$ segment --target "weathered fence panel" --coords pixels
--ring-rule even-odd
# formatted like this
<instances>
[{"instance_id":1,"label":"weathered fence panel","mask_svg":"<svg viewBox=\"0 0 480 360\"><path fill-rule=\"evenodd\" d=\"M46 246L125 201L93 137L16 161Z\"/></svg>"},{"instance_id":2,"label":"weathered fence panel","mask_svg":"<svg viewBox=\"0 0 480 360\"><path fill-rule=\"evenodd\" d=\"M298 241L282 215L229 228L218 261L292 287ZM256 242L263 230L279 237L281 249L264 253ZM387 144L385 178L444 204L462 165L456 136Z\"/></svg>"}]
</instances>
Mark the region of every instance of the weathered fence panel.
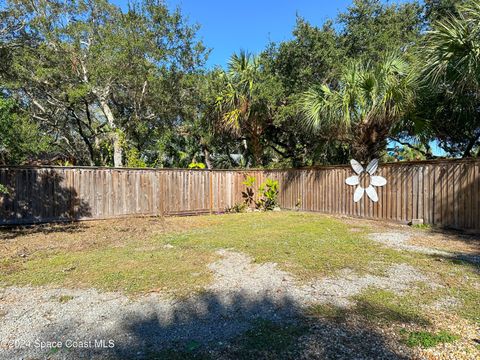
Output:
<instances>
[{"instance_id":1,"label":"weathered fence panel","mask_svg":"<svg viewBox=\"0 0 480 360\"><path fill-rule=\"evenodd\" d=\"M279 202L282 208L406 222L416 219L423 219L425 223L464 229L480 229L480 160L447 160L404 163L394 163L381 165L376 173L387 179L387 186L377 188L379 202L373 203L365 196L357 203L352 202L355 187L345 184L345 179L354 173L349 166L334 166L304 169L280 170L212 170L156 169L126 169L79 167L46 167L42 168L0 167L0 183L8 187L10 195L0 196L0 224L22 224L63 220L100 219L137 215L158 215L195 214L220 212L242 201L241 192L246 188L242 183L247 175L255 176L257 186L267 178L277 179L280 184Z\"/></svg>"},{"instance_id":2,"label":"weathered fence panel","mask_svg":"<svg viewBox=\"0 0 480 360\"><path fill-rule=\"evenodd\" d=\"M345 184L345 179L354 173L349 166L336 166L311 169L288 170L265 172L265 176L277 179L281 185L280 201L282 208L329 213L342 215L407 222L413 219L422 219L429 224L462 229L480 229L480 160L446 160L442 161L406 162L383 164L375 173L388 179L385 187L376 187L379 199L377 203L371 202L366 195L357 203L353 203L353 194L355 187Z\"/></svg>"}]
</instances>

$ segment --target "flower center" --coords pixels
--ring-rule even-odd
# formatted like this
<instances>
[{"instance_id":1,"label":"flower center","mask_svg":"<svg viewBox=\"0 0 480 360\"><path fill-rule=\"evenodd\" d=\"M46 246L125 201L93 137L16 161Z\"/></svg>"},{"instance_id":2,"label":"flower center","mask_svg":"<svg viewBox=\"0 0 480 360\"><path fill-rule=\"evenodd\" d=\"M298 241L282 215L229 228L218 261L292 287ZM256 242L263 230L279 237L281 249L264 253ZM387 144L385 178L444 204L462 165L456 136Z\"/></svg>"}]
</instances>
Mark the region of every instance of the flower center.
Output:
<instances>
[{"instance_id":1,"label":"flower center","mask_svg":"<svg viewBox=\"0 0 480 360\"><path fill-rule=\"evenodd\" d=\"M370 174L364 171L359 176L359 185L363 187L363 188L367 188L370 184Z\"/></svg>"}]
</instances>

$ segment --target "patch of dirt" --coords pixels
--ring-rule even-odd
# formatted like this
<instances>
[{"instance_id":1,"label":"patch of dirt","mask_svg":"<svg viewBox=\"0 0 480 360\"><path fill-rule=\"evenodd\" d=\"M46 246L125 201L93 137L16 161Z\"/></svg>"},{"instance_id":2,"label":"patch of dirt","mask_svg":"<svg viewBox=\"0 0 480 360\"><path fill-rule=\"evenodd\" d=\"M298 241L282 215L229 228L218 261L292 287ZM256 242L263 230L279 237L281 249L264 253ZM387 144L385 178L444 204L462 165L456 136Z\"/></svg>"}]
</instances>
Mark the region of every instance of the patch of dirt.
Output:
<instances>
[{"instance_id":1,"label":"patch of dirt","mask_svg":"<svg viewBox=\"0 0 480 360\"><path fill-rule=\"evenodd\" d=\"M231 251L222 250L218 252L223 258L209 267L214 271L215 282L208 288L213 291L224 293L235 292L239 290L250 297L255 297L268 295L274 298L286 296L302 306L314 303L328 303L340 307L347 307L352 305L350 298L361 293L365 289L371 286L400 293L416 282L428 280L425 276L412 267L406 264L395 264L387 270L386 276L375 276L371 275L359 276L349 269L342 271L338 276L322 279L303 285L299 285L290 274L279 269L276 263L255 264L247 255Z\"/></svg>"},{"instance_id":2,"label":"patch of dirt","mask_svg":"<svg viewBox=\"0 0 480 360\"><path fill-rule=\"evenodd\" d=\"M417 245L412 245L410 242L413 234L404 232L385 232L383 233L375 233L368 235L372 240L397 250L404 250L416 252L429 255L433 255L468 262L474 264L480 264L480 255L477 254L453 252Z\"/></svg>"},{"instance_id":3,"label":"patch of dirt","mask_svg":"<svg viewBox=\"0 0 480 360\"><path fill-rule=\"evenodd\" d=\"M411 237L411 234L400 232L389 232L385 233L373 233L368 236L375 241L392 248L399 250L404 250L417 252L430 255L436 255L449 256L450 253L443 251L434 249L427 247L422 246L412 245L408 242Z\"/></svg>"},{"instance_id":4,"label":"patch of dirt","mask_svg":"<svg viewBox=\"0 0 480 360\"><path fill-rule=\"evenodd\" d=\"M36 225L30 226L8 227L0 228L0 257L8 258L14 256L27 257L34 253L39 251L56 249L60 250L77 251L99 248L110 245L118 248L134 241L148 240L157 235L169 232L176 233L203 227L221 221L211 217L139 217L134 219L136 224L132 227L132 219L127 218L80 222Z\"/></svg>"},{"instance_id":5,"label":"patch of dirt","mask_svg":"<svg viewBox=\"0 0 480 360\"><path fill-rule=\"evenodd\" d=\"M429 279L411 266L406 264L395 264L387 270L386 276L377 276L369 275L359 276L350 270L343 270L340 275L330 278L322 279L301 288L304 293L304 297L315 303L329 303L338 307L347 307L353 304L350 298L361 293L364 290L370 287L375 287L380 289L389 290L399 294L403 291L408 289L416 282L424 282Z\"/></svg>"},{"instance_id":6,"label":"patch of dirt","mask_svg":"<svg viewBox=\"0 0 480 360\"><path fill-rule=\"evenodd\" d=\"M433 231L425 232L419 231L421 232L414 232L408 241L409 244L438 249L451 252L473 255L480 255L480 236L469 235L451 232L439 232Z\"/></svg>"}]
</instances>

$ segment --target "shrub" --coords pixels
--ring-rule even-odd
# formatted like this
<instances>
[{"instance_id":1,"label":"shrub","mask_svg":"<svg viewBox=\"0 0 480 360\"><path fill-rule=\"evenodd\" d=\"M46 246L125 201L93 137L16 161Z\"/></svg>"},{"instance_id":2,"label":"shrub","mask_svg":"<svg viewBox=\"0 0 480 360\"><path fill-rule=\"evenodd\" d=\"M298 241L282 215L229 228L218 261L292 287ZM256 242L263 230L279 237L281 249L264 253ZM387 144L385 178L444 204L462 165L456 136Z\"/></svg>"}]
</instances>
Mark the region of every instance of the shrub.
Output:
<instances>
[{"instance_id":1,"label":"shrub","mask_svg":"<svg viewBox=\"0 0 480 360\"><path fill-rule=\"evenodd\" d=\"M0 195L8 195L9 193L9 191L7 187L1 184L0 185Z\"/></svg>"},{"instance_id":2,"label":"shrub","mask_svg":"<svg viewBox=\"0 0 480 360\"><path fill-rule=\"evenodd\" d=\"M255 203L255 196L253 188L255 182L255 178L251 176L247 176L244 182L242 183L247 187L245 191L242 192L242 196L246 205L246 206L250 206Z\"/></svg>"},{"instance_id":3,"label":"shrub","mask_svg":"<svg viewBox=\"0 0 480 360\"><path fill-rule=\"evenodd\" d=\"M205 167L206 167L204 163L192 161L188 166L189 169L205 169Z\"/></svg>"},{"instance_id":4,"label":"shrub","mask_svg":"<svg viewBox=\"0 0 480 360\"><path fill-rule=\"evenodd\" d=\"M253 204L256 209L267 211L268 210L272 210L278 207L278 201L279 185L278 181L267 178L265 182L261 184L258 189L259 197L258 201L255 200L255 194L254 190L255 178L251 176L247 176L243 184L247 187L245 191L242 192L242 196L244 200L244 204L249 207Z\"/></svg>"},{"instance_id":5,"label":"shrub","mask_svg":"<svg viewBox=\"0 0 480 360\"><path fill-rule=\"evenodd\" d=\"M278 201L279 185L278 181L267 178L265 182L261 184L259 188L259 192L261 193L261 197L257 203L257 207L263 210L272 210L278 206Z\"/></svg>"},{"instance_id":6,"label":"shrub","mask_svg":"<svg viewBox=\"0 0 480 360\"><path fill-rule=\"evenodd\" d=\"M242 203L238 203L234 204L231 208L227 208L226 211L226 212L231 213L241 213L246 212L247 206L248 205L244 202Z\"/></svg>"}]
</instances>

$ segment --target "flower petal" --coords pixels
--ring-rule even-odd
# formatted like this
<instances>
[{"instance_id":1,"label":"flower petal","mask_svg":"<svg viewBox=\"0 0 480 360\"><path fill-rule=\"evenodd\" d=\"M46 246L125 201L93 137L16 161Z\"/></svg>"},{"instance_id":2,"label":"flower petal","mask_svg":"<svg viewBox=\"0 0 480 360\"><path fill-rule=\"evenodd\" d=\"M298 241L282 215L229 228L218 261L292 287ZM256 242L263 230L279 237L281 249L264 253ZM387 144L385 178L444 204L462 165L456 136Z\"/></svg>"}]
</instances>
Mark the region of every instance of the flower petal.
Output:
<instances>
[{"instance_id":1,"label":"flower petal","mask_svg":"<svg viewBox=\"0 0 480 360\"><path fill-rule=\"evenodd\" d=\"M358 186L355 191L354 194L354 202L357 202L363 197L364 193L364 188L360 186Z\"/></svg>"},{"instance_id":2,"label":"flower petal","mask_svg":"<svg viewBox=\"0 0 480 360\"><path fill-rule=\"evenodd\" d=\"M372 185L369 185L365 190L369 198L374 202L378 202L378 197L377 193L375 189Z\"/></svg>"},{"instance_id":3,"label":"flower petal","mask_svg":"<svg viewBox=\"0 0 480 360\"><path fill-rule=\"evenodd\" d=\"M387 181L384 177L380 176L371 176L370 179L370 185L377 186L384 186L387 182Z\"/></svg>"},{"instance_id":4,"label":"flower petal","mask_svg":"<svg viewBox=\"0 0 480 360\"><path fill-rule=\"evenodd\" d=\"M345 180L346 184L354 186L359 184L360 181L358 176L354 175L354 176L349 177Z\"/></svg>"},{"instance_id":5,"label":"flower petal","mask_svg":"<svg viewBox=\"0 0 480 360\"><path fill-rule=\"evenodd\" d=\"M367 166L366 171L371 175L373 175L377 169L378 167L378 159L373 159Z\"/></svg>"},{"instance_id":6,"label":"flower petal","mask_svg":"<svg viewBox=\"0 0 480 360\"><path fill-rule=\"evenodd\" d=\"M351 162L352 169L359 175L364 171L363 166L357 161L353 159L351 159L350 164Z\"/></svg>"}]
</instances>

